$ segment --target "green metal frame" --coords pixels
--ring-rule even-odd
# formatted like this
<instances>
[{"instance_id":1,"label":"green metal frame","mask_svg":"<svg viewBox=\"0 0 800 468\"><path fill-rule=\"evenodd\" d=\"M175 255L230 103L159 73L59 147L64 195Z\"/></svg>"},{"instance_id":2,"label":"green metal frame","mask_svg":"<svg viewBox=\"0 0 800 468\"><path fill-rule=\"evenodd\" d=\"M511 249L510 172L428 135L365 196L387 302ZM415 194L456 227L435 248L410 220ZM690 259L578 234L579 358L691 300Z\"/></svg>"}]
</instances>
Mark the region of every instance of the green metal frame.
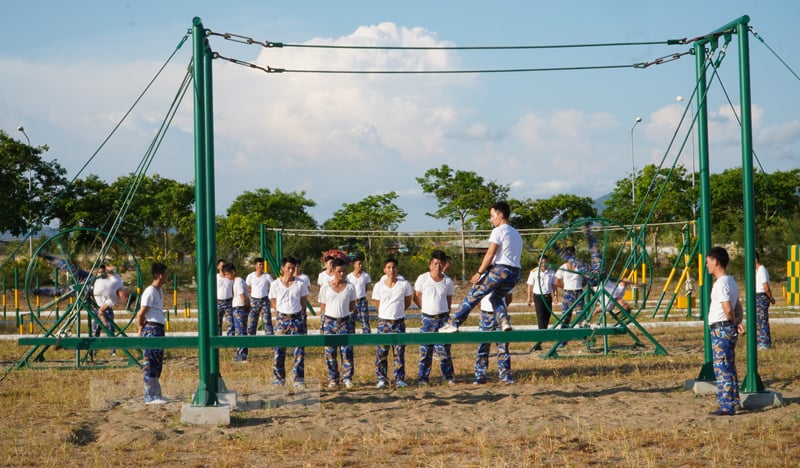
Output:
<instances>
[{"instance_id":1,"label":"green metal frame","mask_svg":"<svg viewBox=\"0 0 800 468\"><path fill-rule=\"evenodd\" d=\"M764 386L757 372L755 297L755 231L751 93L748 25L750 20L749 16L742 16L693 43L694 50L698 90L697 111L700 182L700 235L701 251L705 257L711 246L710 185L708 135L706 56L706 46L716 49L720 34L728 41L735 32L738 42L739 86L741 117L741 142L744 230L745 274L745 288L746 332L747 370L741 385L741 391L747 393L764 392ZM715 381L708 318L711 288L714 282L704 268L704 282L700 289L701 311L704 322L704 362L697 380Z\"/></svg>"},{"instance_id":2,"label":"green metal frame","mask_svg":"<svg viewBox=\"0 0 800 468\"><path fill-rule=\"evenodd\" d=\"M198 304L198 337L141 338L126 338L54 337L21 339L19 344L45 344L77 349L140 348L198 347L200 380L192 403L196 406L212 406L217 404L217 392L225 387L219 369L219 347L253 347L398 344L431 343L432 335L423 333L354 335L341 335L216 337L215 250L212 77L211 67L212 55L200 17L194 17L192 26L195 129L195 177ZM715 47L720 33L728 37L735 31L738 37L740 89L742 120L742 147L745 230L745 265L754 265L754 217L752 143L752 120L750 102L748 16L743 16L694 42L698 88L697 112L700 171L700 244L703 255L709 251L711 238L708 148L708 121L706 105L705 45ZM469 332L436 335L435 341L442 343L477 343L494 341L523 342L576 339L629 333L627 326L502 332ZM745 277L745 290L747 317L747 372L742 385L742 391L752 392L764 390L757 372L755 333L755 272L754 268L747 267ZM705 326L704 362L699 379L713 380L709 332ZM707 272L700 291L702 314L707 325L711 281ZM636 323L635 318L626 313L618 324ZM273 257L271 265L277 273L276 262ZM262 253L266 254L265 244L262 243Z\"/></svg>"}]
</instances>

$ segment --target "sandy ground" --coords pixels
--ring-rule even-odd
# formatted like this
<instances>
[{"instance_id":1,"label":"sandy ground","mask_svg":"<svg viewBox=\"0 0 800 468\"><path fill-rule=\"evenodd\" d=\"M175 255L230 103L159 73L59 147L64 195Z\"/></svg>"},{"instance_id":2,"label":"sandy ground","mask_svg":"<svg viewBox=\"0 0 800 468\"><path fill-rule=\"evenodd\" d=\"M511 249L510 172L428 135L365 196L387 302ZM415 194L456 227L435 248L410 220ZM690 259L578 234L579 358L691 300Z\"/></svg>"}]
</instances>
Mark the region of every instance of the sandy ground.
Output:
<instances>
[{"instance_id":1,"label":"sandy ground","mask_svg":"<svg viewBox=\"0 0 800 468\"><path fill-rule=\"evenodd\" d=\"M532 466L544 464L579 466L704 466L736 461L752 466L792 466L800 455L795 432L800 394L796 373L764 381L768 388L781 392L785 407L744 410L733 418L718 418L706 414L715 408L715 396L684 391L684 383L699 373L702 341L681 339L668 345L670 356L593 356L579 344L570 344L562 359L542 360L524 344L515 345L513 357L516 385L472 385L469 355L456 361L459 383L452 387L436 382L431 387L377 390L370 372L362 370L355 389L323 390L320 382L307 378L308 387L300 390L267 384L268 359L255 357L246 365L223 364L227 385L239 393L238 406L228 427L187 426L179 422L182 404L190 400L198 381L191 376L197 362L191 357L170 360L164 379L164 392L175 400L165 406L145 406L141 401L139 380L130 372L121 371L116 377L95 376L91 379L89 411L81 412L71 426L69 444L89 448L95 453L129 453L137 462L181 466ZM413 376L418 351L409 349L409 373ZM372 368L369 356L360 358L356 365ZM743 361L739 363L741 377L745 372ZM439 377L436 366L431 377ZM372 351L357 350L362 356Z\"/></svg>"}]
</instances>

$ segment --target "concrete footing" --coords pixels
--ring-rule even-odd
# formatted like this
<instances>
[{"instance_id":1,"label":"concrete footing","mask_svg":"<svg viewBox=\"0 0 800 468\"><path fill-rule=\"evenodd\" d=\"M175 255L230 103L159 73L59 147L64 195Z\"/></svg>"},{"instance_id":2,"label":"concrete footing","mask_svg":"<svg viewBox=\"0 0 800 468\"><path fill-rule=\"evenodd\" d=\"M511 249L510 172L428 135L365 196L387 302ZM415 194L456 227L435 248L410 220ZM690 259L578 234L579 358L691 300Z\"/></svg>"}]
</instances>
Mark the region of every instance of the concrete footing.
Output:
<instances>
[{"instance_id":1,"label":"concrete footing","mask_svg":"<svg viewBox=\"0 0 800 468\"><path fill-rule=\"evenodd\" d=\"M190 404L183 404L181 414L181 421L186 424L197 425L207 425L222 426L230 424L230 415L231 407L227 405L211 406L194 406Z\"/></svg>"},{"instance_id":2,"label":"concrete footing","mask_svg":"<svg viewBox=\"0 0 800 468\"><path fill-rule=\"evenodd\" d=\"M743 408L748 409L760 409L783 406L783 400L780 392L766 390L766 391L755 393L744 393L740 392L740 402ZM717 391L716 381L704 381L693 379L685 381L685 390L692 390L695 394L702 395L715 395Z\"/></svg>"},{"instance_id":3,"label":"concrete footing","mask_svg":"<svg viewBox=\"0 0 800 468\"><path fill-rule=\"evenodd\" d=\"M740 401L743 408L748 409L762 409L772 407L778 407L783 406L782 396L780 392L766 390L766 391L755 393L740 393Z\"/></svg>"},{"instance_id":4,"label":"concrete footing","mask_svg":"<svg viewBox=\"0 0 800 468\"><path fill-rule=\"evenodd\" d=\"M685 382L684 389L687 390L692 390L696 394L703 395L716 394L717 390L716 381L707 381L694 379L690 379Z\"/></svg>"},{"instance_id":5,"label":"concrete footing","mask_svg":"<svg viewBox=\"0 0 800 468\"><path fill-rule=\"evenodd\" d=\"M195 406L188 404L183 405L181 415L181 419L183 423L195 425L230 425L230 414L237 406L237 391L225 391L217 393L217 406Z\"/></svg>"},{"instance_id":6,"label":"concrete footing","mask_svg":"<svg viewBox=\"0 0 800 468\"><path fill-rule=\"evenodd\" d=\"M237 391L226 391L217 393L217 400L219 405L227 405L232 410L237 407Z\"/></svg>"}]
</instances>

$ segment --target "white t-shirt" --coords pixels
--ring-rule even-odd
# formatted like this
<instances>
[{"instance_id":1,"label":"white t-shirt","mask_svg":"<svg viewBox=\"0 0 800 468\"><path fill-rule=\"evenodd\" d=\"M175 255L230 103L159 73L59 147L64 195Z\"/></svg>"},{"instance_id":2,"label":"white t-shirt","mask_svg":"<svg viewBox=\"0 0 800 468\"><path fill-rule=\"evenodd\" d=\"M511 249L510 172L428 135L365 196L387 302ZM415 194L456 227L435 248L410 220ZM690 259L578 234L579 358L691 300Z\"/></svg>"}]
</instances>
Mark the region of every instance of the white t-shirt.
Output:
<instances>
[{"instance_id":1,"label":"white t-shirt","mask_svg":"<svg viewBox=\"0 0 800 468\"><path fill-rule=\"evenodd\" d=\"M492 264L501 264L508 265L519 268L523 245L522 239L517 230L508 224L502 224L492 230L489 238L489 242L499 245Z\"/></svg>"},{"instance_id":2,"label":"white t-shirt","mask_svg":"<svg viewBox=\"0 0 800 468\"><path fill-rule=\"evenodd\" d=\"M722 307L721 302L730 302L731 308L734 309L738 301L738 287L733 277L729 275L725 275L716 280L712 287L708 321L709 325L719 322L730 320L725 314Z\"/></svg>"},{"instance_id":3,"label":"white t-shirt","mask_svg":"<svg viewBox=\"0 0 800 468\"><path fill-rule=\"evenodd\" d=\"M251 293L251 297L255 299L262 299L268 297L270 285L274 281L270 274L264 273L259 277L255 272L251 272L246 279L246 284L250 287Z\"/></svg>"},{"instance_id":4,"label":"white t-shirt","mask_svg":"<svg viewBox=\"0 0 800 468\"><path fill-rule=\"evenodd\" d=\"M428 315L435 315L450 312L447 300L448 296L452 297L454 293L454 282L444 274L443 279L438 282L434 280L429 272L418 276L414 286L414 290L421 293L422 300L421 309L422 313Z\"/></svg>"},{"instance_id":5,"label":"white t-shirt","mask_svg":"<svg viewBox=\"0 0 800 468\"><path fill-rule=\"evenodd\" d=\"M218 273L216 277L217 281L217 300L222 300L231 299L233 296L233 283L229 280Z\"/></svg>"},{"instance_id":6,"label":"white t-shirt","mask_svg":"<svg viewBox=\"0 0 800 468\"><path fill-rule=\"evenodd\" d=\"M350 304L356 301L357 297L354 285L347 283L344 289L339 292L334 291L329 284L323 285L320 290L318 300L319 304L325 304L325 311L324 315L333 318L340 319L351 315L352 311Z\"/></svg>"},{"instance_id":7,"label":"white t-shirt","mask_svg":"<svg viewBox=\"0 0 800 468\"><path fill-rule=\"evenodd\" d=\"M236 306L240 308L246 306L246 299L242 299L247 296L247 289L245 281L240 277L236 277L232 283L233 284L232 289L232 307L236 308Z\"/></svg>"},{"instance_id":8,"label":"white t-shirt","mask_svg":"<svg viewBox=\"0 0 800 468\"><path fill-rule=\"evenodd\" d=\"M304 282L309 286L310 286L310 278L305 273L301 273L301 274L296 276L296 278Z\"/></svg>"},{"instance_id":9,"label":"white t-shirt","mask_svg":"<svg viewBox=\"0 0 800 468\"><path fill-rule=\"evenodd\" d=\"M622 285L624 284L613 281L607 281L605 287L607 294L603 295L601 299L606 311L611 311L619 300L623 298L626 288L627 287ZM614 300L613 300L607 296L611 296Z\"/></svg>"},{"instance_id":10,"label":"white t-shirt","mask_svg":"<svg viewBox=\"0 0 800 468\"><path fill-rule=\"evenodd\" d=\"M145 317L145 322L154 322L162 324L165 324L165 320L163 310L163 296L161 290L151 285L144 290L141 299L141 305L148 307Z\"/></svg>"},{"instance_id":11,"label":"white t-shirt","mask_svg":"<svg viewBox=\"0 0 800 468\"><path fill-rule=\"evenodd\" d=\"M495 293L494 292L483 297L480 304L481 311L488 312L494 312L494 309L490 299ZM512 289L508 294L512 294L514 289ZM505 305L508 306L508 304Z\"/></svg>"},{"instance_id":12,"label":"white t-shirt","mask_svg":"<svg viewBox=\"0 0 800 468\"><path fill-rule=\"evenodd\" d=\"M381 302L378 311L378 319L395 320L405 318L405 298L413 295L413 289L407 281L398 279L394 286L390 287L383 281L376 283L372 292L372 299Z\"/></svg>"},{"instance_id":13,"label":"white t-shirt","mask_svg":"<svg viewBox=\"0 0 800 468\"><path fill-rule=\"evenodd\" d=\"M308 283L295 278L288 287L279 279L273 282L270 287L269 296L270 300L275 299L275 309L280 313L290 315L297 314L302 312L302 306L301 299L309 294Z\"/></svg>"},{"instance_id":14,"label":"white t-shirt","mask_svg":"<svg viewBox=\"0 0 800 468\"><path fill-rule=\"evenodd\" d=\"M558 270L555 274L555 278L558 278L562 280L564 290L580 290L583 286L583 280L581 275L575 272L565 262Z\"/></svg>"},{"instance_id":15,"label":"white t-shirt","mask_svg":"<svg viewBox=\"0 0 800 468\"><path fill-rule=\"evenodd\" d=\"M113 308L119 301L117 294L117 291L123 287L123 282L120 276L110 272L106 278L102 278L98 277L95 281L93 287L93 295L98 306L106 305Z\"/></svg>"},{"instance_id":16,"label":"white t-shirt","mask_svg":"<svg viewBox=\"0 0 800 468\"><path fill-rule=\"evenodd\" d=\"M769 283L770 280L768 271L764 265L759 265L756 271L756 276L755 293L766 293L766 289L764 287L764 283Z\"/></svg>"},{"instance_id":17,"label":"white t-shirt","mask_svg":"<svg viewBox=\"0 0 800 468\"><path fill-rule=\"evenodd\" d=\"M552 293L553 289L555 274L552 270L541 271L539 266L530 272L527 282L528 285L532 286L532 290L534 294L547 295Z\"/></svg>"},{"instance_id":18,"label":"white t-shirt","mask_svg":"<svg viewBox=\"0 0 800 468\"><path fill-rule=\"evenodd\" d=\"M334 275L327 272L327 270L324 270L318 274L317 285L322 286L326 284L334 279Z\"/></svg>"},{"instance_id":19,"label":"white t-shirt","mask_svg":"<svg viewBox=\"0 0 800 468\"><path fill-rule=\"evenodd\" d=\"M365 298L367 285L371 283L371 279L368 273L364 271L362 271L360 276L356 277L354 273L352 272L347 275L347 281L355 286L356 293L358 298Z\"/></svg>"}]
</instances>

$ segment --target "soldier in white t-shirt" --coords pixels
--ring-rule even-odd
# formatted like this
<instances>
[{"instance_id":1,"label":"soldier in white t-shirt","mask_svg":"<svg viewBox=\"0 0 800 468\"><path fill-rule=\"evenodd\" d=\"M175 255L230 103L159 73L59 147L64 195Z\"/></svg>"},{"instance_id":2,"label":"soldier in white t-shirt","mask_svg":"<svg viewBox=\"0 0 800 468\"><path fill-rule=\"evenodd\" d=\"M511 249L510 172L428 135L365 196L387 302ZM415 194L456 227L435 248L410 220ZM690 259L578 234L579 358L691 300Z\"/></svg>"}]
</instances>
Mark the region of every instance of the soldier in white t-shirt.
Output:
<instances>
[{"instance_id":1,"label":"soldier in white t-shirt","mask_svg":"<svg viewBox=\"0 0 800 468\"><path fill-rule=\"evenodd\" d=\"M228 335L232 334L233 327L232 304L233 293L232 286L232 282L225 277L222 272L222 267L228 262L221 258L217 263L216 289L217 309L217 335L222 336L222 330L223 318L227 324L226 330Z\"/></svg>"},{"instance_id":2,"label":"soldier in white t-shirt","mask_svg":"<svg viewBox=\"0 0 800 468\"><path fill-rule=\"evenodd\" d=\"M271 284L269 296L276 314L275 325L275 335L306 335L305 309L309 292L308 283L296 277L299 261L290 255L282 259L281 276ZM278 385L284 385L286 376L285 365L286 347L277 347L274 352L273 369L273 384ZM294 347L293 375L295 387L304 387L304 347Z\"/></svg>"},{"instance_id":3,"label":"soldier in white t-shirt","mask_svg":"<svg viewBox=\"0 0 800 468\"><path fill-rule=\"evenodd\" d=\"M413 289L407 281L398 278L398 264L396 259L389 258L384 261L384 272L386 279L375 284L372 294L378 312L377 333L381 334L394 333L405 333L406 329L405 320L405 311L412 304ZM376 348L376 364L377 388L386 388L388 380L388 346L379 344ZM394 360L394 381L397 388L407 387L405 380L405 345L392 345Z\"/></svg>"},{"instance_id":4,"label":"soldier in white t-shirt","mask_svg":"<svg viewBox=\"0 0 800 468\"><path fill-rule=\"evenodd\" d=\"M261 257L257 257L253 261L255 271L251 272L245 279L247 285L250 298L250 312L247 325L247 335L256 335L258 325L259 317L263 316L263 328L266 335L270 335L274 334L271 313L271 304L268 296L270 286L273 280L270 274L265 272L265 260Z\"/></svg>"},{"instance_id":5,"label":"soldier in white t-shirt","mask_svg":"<svg viewBox=\"0 0 800 468\"><path fill-rule=\"evenodd\" d=\"M706 266L708 273L715 278L711 291L711 299L708 315L708 324L711 341L714 374L717 381L717 397L718 409L709 414L716 416L731 416L735 414L740 404L738 380L735 361L735 349L739 334L745 331L742 321L742 309L738 296L738 287L735 281L726 271L729 258L727 251L721 247L713 247L706 253Z\"/></svg>"},{"instance_id":6,"label":"soldier in white t-shirt","mask_svg":"<svg viewBox=\"0 0 800 468\"><path fill-rule=\"evenodd\" d=\"M346 281L345 276L346 260L336 257L332 262L333 279L321 287L318 301L320 305L322 328L322 333L326 335L336 335L353 334L355 330L355 323L352 318L357 298L356 290L354 285ZM340 376L337 359L337 353L341 353L342 367L342 382L346 388L353 388L352 380L354 372L353 345L343 346L325 346L324 353L329 377L328 388L337 388Z\"/></svg>"},{"instance_id":7,"label":"soldier in white t-shirt","mask_svg":"<svg viewBox=\"0 0 800 468\"><path fill-rule=\"evenodd\" d=\"M367 298L367 288L371 281L370 275L363 269L363 259L360 255L353 260L353 271L347 275L347 281L355 286L356 292L358 298L355 307L356 317L360 322L363 334L367 334L371 333L369 321L369 310Z\"/></svg>"},{"instance_id":8,"label":"soldier in white t-shirt","mask_svg":"<svg viewBox=\"0 0 800 468\"><path fill-rule=\"evenodd\" d=\"M508 315L507 309L503 299L519 280L520 276L520 263L523 245L520 233L509 224L510 208L507 202L501 201L493 204L490 208L490 220L494 228L491 232L489 239L489 247L477 271L470 280L473 286L456 312L451 318L450 323L440 328L438 332L449 333L457 332L459 327L467 318L470 312L480 301L483 297L492 294L492 302L502 330L507 332L512 329Z\"/></svg>"},{"instance_id":9,"label":"soldier in white t-shirt","mask_svg":"<svg viewBox=\"0 0 800 468\"><path fill-rule=\"evenodd\" d=\"M760 255L756 251L755 256L756 280L755 279L756 306L756 328L757 348L762 350L771 348L771 334L769 322L769 307L776 302L769 285L770 277L767 269L760 261Z\"/></svg>"},{"instance_id":10,"label":"soldier in white t-shirt","mask_svg":"<svg viewBox=\"0 0 800 468\"><path fill-rule=\"evenodd\" d=\"M429 261L429 272L419 275L414 285L415 295L414 300L421 312L420 332L437 332L439 328L445 325L448 321L454 290L454 282L443 271L447 256L442 250L434 250ZM421 344L420 349L420 358L418 366L418 385L428 385L434 354L440 362L440 368L442 376L449 385L454 385L454 372L450 344Z\"/></svg>"},{"instance_id":11,"label":"soldier in white t-shirt","mask_svg":"<svg viewBox=\"0 0 800 468\"><path fill-rule=\"evenodd\" d=\"M167 280L167 266L157 262L151 265L152 283L144 291L141 297L141 305L135 319L138 329L138 335L142 337L163 337L165 333L165 319L163 309L163 294L161 289ZM144 363L142 367L144 386L144 400L146 404L163 404L169 402L161 394L160 378L163 367L164 349L144 349L143 351L144 357Z\"/></svg>"}]
</instances>

